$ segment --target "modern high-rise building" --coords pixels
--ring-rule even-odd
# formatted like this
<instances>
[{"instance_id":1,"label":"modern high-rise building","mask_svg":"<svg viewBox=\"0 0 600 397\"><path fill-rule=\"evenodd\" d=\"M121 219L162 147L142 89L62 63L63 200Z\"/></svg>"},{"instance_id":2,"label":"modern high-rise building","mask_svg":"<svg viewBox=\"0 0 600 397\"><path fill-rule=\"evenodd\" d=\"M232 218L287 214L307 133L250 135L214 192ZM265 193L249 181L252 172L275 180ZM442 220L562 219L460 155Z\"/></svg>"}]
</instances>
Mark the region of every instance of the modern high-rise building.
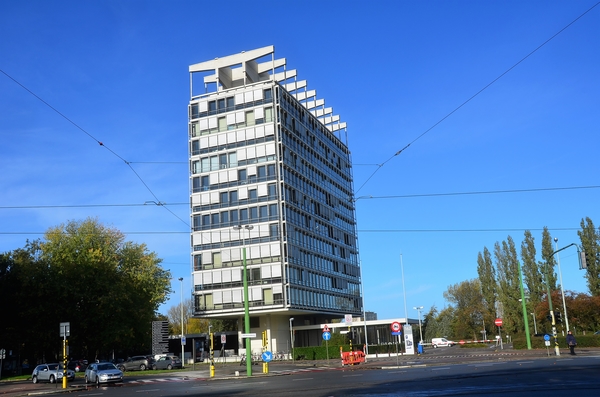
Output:
<instances>
[{"instance_id":1,"label":"modern high-rise building","mask_svg":"<svg viewBox=\"0 0 600 397\"><path fill-rule=\"evenodd\" d=\"M286 70L286 59L275 59L273 45L196 64L190 66L189 138L191 217L193 228L191 235L193 293L196 317L239 320L240 344L244 318L243 253L245 247L251 332L259 335L250 345L254 351L260 350L260 333L266 330L272 351L288 351L291 344L290 328L329 323L346 315L362 316L363 304L361 294L351 156L345 140L346 126L304 82L296 80L296 70ZM294 345L300 346L316 342L307 333L302 340L295 340Z\"/></svg>"}]
</instances>

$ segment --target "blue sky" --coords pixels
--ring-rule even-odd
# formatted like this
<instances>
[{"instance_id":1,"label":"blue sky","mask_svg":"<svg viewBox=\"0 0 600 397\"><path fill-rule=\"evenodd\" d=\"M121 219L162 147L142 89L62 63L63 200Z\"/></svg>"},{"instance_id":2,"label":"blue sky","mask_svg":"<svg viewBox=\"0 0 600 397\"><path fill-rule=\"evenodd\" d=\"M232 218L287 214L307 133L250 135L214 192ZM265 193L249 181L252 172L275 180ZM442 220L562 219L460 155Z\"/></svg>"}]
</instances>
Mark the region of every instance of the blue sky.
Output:
<instances>
[{"instance_id":1,"label":"blue sky","mask_svg":"<svg viewBox=\"0 0 600 397\"><path fill-rule=\"evenodd\" d=\"M210 2L206 1L0 1L0 171L0 252L24 247L26 239L39 238L50 226L91 216L126 233L129 240L145 243L162 258L175 277L172 299L160 309L164 313L181 299L178 277L184 277L184 294L189 297L190 285L187 142L188 65L273 44L277 58L286 57L288 64L348 125L348 143L353 155L357 214L366 309L386 318L405 316L401 268L402 259L409 317L416 318L415 306L444 308L443 292L451 285L475 277L477 253L511 236L519 247L526 229L532 230L539 253L542 227L547 226L560 247L575 242L581 218L589 217L600 226L599 188L456 195L443 194L597 186L600 122L600 5L589 12L443 121L438 122L594 5L596 1L305 1ZM583 271L578 270L576 251L570 248L559 255L565 289L587 292ZM25 86L82 129L78 128L12 80ZM169 210L149 203L158 201L167 203ZM391 157L411 142L399 156Z\"/></svg>"}]
</instances>

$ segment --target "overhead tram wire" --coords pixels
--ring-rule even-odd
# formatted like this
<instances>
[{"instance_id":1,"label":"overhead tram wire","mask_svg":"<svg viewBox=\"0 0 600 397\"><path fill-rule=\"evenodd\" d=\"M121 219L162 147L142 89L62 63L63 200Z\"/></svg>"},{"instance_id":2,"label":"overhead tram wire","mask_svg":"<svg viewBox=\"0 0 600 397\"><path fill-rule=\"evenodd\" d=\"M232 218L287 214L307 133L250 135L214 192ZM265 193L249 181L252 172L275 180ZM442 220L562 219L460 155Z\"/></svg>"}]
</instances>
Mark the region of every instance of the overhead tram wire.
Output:
<instances>
[{"instance_id":1,"label":"overhead tram wire","mask_svg":"<svg viewBox=\"0 0 600 397\"><path fill-rule=\"evenodd\" d=\"M584 189L595 189L600 188L600 185L593 185L589 186L560 187L542 188L521 189L501 190L481 191L461 192L439 193L409 194L405 195L383 196L362 196L355 199L355 201L362 199L385 199L408 198L431 197L457 196L462 195L475 195L498 194L555 191L577 190ZM77 208L100 207L136 207L145 206L149 203L157 205L167 205L163 203L157 203L152 201L141 204L137 203L123 204L84 204L62 205L36 205L14 206L0 206L0 209L40 209L63 208ZM169 206L190 205L186 202L169 203Z\"/></svg>"},{"instance_id":2,"label":"overhead tram wire","mask_svg":"<svg viewBox=\"0 0 600 397\"><path fill-rule=\"evenodd\" d=\"M572 25L600 4L600 1L592 6L569 23L521 59L490 82L439 120L430 127L385 161L378 166L378 167L359 188L355 193L356 195L365 185L385 164L408 148L412 144L421 138L440 124L468 103L507 74L524 61Z\"/></svg>"},{"instance_id":3,"label":"overhead tram wire","mask_svg":"<svg viewBox=\"0 0 600 397\"><path fill-rule=\"evenodd\" d=\"M188 228L190 227L189 223L183 220L173 212L162 202L158 198L155 194L132 166L130 162L126 160L87 131L53 106L3 70L0 68L0 72L48 107L78 129L107 150L116 157L124 162L156 200L155 204L164 208L175 217L185 224Z\"/></svg>"}]
</instances>

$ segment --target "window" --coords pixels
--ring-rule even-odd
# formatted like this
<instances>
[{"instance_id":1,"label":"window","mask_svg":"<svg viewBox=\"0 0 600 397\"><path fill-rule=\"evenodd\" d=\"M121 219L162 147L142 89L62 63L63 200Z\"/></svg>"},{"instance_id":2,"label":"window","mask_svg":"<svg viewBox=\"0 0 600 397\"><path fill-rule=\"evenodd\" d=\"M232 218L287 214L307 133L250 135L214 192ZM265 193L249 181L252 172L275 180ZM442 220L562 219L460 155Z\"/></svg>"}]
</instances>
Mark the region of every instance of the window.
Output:
<instances>
[{"instance_id":1,"label":"window","mask_svg":"<svg viewBox=\"0 0 600 397\"><path fill-rule=\"evenodd\" d=\"M220 111L221 110L225 109L225 98L221 98L223 99L218 99L217 103L217 107Z\"/></svg>"},{"instance_id":2,"label":"window","mask_svg":"<svg viewBox=\"0 0 600 397\"><path fill-rule=\"evenodd\" d=\"M264 99L269 101L272 100L272 89L270 88L264 90Z\"/></svg>"},{"instance_id":3,"label":"window","mask_svg":"<svg viewBox=\"0 0 600 397\"><path fill-rule=\"evenodd\" d=\"M198 231L196 230L200 230L201 224L201 216L199 215L194 215L193 218L193 230Z\"/></svg>"},{"instance_id":4,"label":"window","mask_svg":"<svg viewBox=\"0 0 600 397\"><path fill-rule=\"evenodd\" d=\"M219 131L223 131L227 130L226 117L219 117L218 120L218 129Z\"/></svg>"},{"instance_id":5,"label":"window","mask_svg":"<svg viewBox=\"0 0 600 397\"><path fill-rule=\"evenodd\" d=\"M229 212L227 211L223 211L225 212L221 212L220 217L221 215L221 223L225 225L227 225L229 222Z\"/></svg>"},{"instance_id":6,"label":"window","mask_svg":"<svg viewBox=\"0 0 600 397\"><path fill-rule=\"evenodd\" d=\"M211 215L211 225L214 227L218 226L220 222L219 223L220 215L219 213L214 213L212 214Z\"/></svg>"},{"instance_id":7,"label":"window","mask_svg":"<svg viewBox=\"0 0 600 397\"><path fill-rule=\"evenodd\" d=\"M226 169L228 165L227 160L228 162L228 158L227 154L220 154L219 157L219 165L220 169Z\"/></svg>"},{"instance_id":8,"label":"window","mask_svg":"<svg viewBox=\"0 0 600 397\"><path fill-rule=\"evenodd\" d=\"M258 208L256 207L251 207L250 210L250 219L253 220L257 220L258 218Z\"/></svg>"},{"instance_id":9,"label":"window","mask_svg":"<svg viewBox=\"0 0 600 397\"><path fill-rule=\"evenodd\" d=\"M220 202L223 206L224 205L228 203L229 193L227 192L221 192L220 195Z\"/></svg>"},{"instance_id":10,"label":"window","mask_svg":"<svg viewBox=\"0 0 600 397\"><path fill-rule=\"evenodd\" d=\"M206 214L207 215L202 215L202 225L205 229L206 228L210 227L210 215Z\"/></svg>"},{"instance_id":11,"label":"window","mask_svg":"<svg viewBox=\"0 0 600 397\"><path fill-rule=\"evenodd\" d=\"M243 222L248 220L248 209L246 208L242 209L240 209L240 220Z\"/></svg>"},{"instance_id":12,"label":"window","mask_svg":"<svg viewBox=\"0 0 600 397\"><path fill-rule=\"evenodd\" d=\"M216 101L209 101L208 104L208 110L214 114L215 111L216 113Z\"/></svg>"},{"instance_id":13,"label":"window","mask_svg":"<svg viewBox=\"0 0 600 397\"><path fill-rule=\"evenodd\" d=\"M228 97L227 99L226 97L227 105L227 109L228 111L233 110L235 104L234 97Z\"/></svg>"},{"instance_id":14,"label":"window","mask_svg":"<svg viewBox=\"0 0 600 397\"><path fill-rule=\"evenodd\" d=\"M233 204L237 203L238 199L238 190L229 192L229 200L231 204Z\"/></svg>"},{"instance_id":15,"label":"window","mask_svg":"<svg viewBox=\"0 0 600 397\"><path fill-rule=\"evenodd\" d=\"M251 200L256 200L258 198L257 189L249 189L248 192L248 198Z\"/></svg>"},{"instance_id":16,"label":"window","mask_svg":"<svg viewBox=\"0 0 600 397\"><path fill-rule=\"evenodd\" d=\"M271 164L267 165L267 175L270 176L274 176L276 175L275 170L275 164Z\"/></svg>"},{"instance_id":17,"label":"window","mask_svg":"<svg viewBox=\"0 0 600 397\"><path fill-rule=\"evenodd\" d=\"M201 190L208 190L209 186L210 186L210 181L209 176L202 176L201 179Z\"/></svg>"},{"instance_id":18,"label":"window","mask_svg":"<svg viewBox=\"0 0 600 397\"><path fill-rule=\"evenodd\" d=\"M258 176L259 180L263 180L260 178L265 178L266 176L266 166L258 166L257 169L257 178Z\"/></svg>"},{"instance_id":19,"label":"window","mask_svg":"<svg viewBox=\"0 0 600 397\"><path fill-rule=\"evenodd\" d=\"M278 214L278 205L276 204L270 204L269 207L269 215L272 217L276 217Z\"/></svg>"},{"instance_id":20,"label":"window","mask_svg":"<svg viewBox=\"0 0 600 397\"><path fill-rule=\"evenodd\" d=\"M193 258L194 267L194 271L198 271L202 270L202 265L201 254L195 254Z\"/></svg>"},{"instance_id":21,"label":"window","mask_svg":"<svg viewBox=\"0 0 600 397\"><path fill-rule=\"evenodd\" d=\"M255 119L254 112L253 110L245 113L245 118L246 126L250 126L255 125Z\"/></svg>"},{"instance_id":22,"label":"window","mask_svg":"<svg viewBox=\"0 0 600 397\"><path fill-rule=\"evenodd\" d=\"M279 237L279 228L277 223L273 223L269 225L269 229L270 237Z\"/></svg>"},{"instance_id":23,"label":"window","mask_svg":"<svg viewBox=\"0 0 600 397\"><path fill-rule=\"evenodd\" d=\"M272 121L272 108L270 107L266 108L265 107L264 113L265 111L265 122L269 122Z\"/></svg>"},{"instance_id":24,"label":"window","mask_svg":"<svg viewBox=\"0 0 600 397\"><path fill-rule=\"evenodd\" d=\"M268 216L268 207L265 205L259 207L259 213L260 221L264 221L267 220Z\"/></svg>"},{"instance_id":25,"label":"window","mask_svg":"<svg viewBox=\"0 0 600 397\"><path fill-rule=\"evenodd\" d=\"M231 224L237 224L239 219L238 218L238 210L231 210L230 213L230 218Z\"/></svg>"},{"instance_id":26,"label":"window","mask_svg":"<svg viewBox=\"0 0 600 397\"><path fill-rule=\"evenodd\" d=\"M238 171L238 180L243 181L243 182L247 181L247 171L246 169L242 169Z\"/></svg>"},{"instance_id":27,"label":"window","mask_svg":"<svg viewBox=\"0 0 600 397\"><path fill-rule=\"evenodd\" d=\"M191 149L191 153L192 155L196 155L199 154L200 150L200 145L198 140L193 140L195 141L192 141ZM193 136L195 136L194 134Z\"/></svg>"},{"instance_id":28,"label":"window","mask_svg":"<svg viewBox=\"0 0 600 397\"><path fill-rule=\"evenodd\" d=\"M218 267L222 267L222 265L221 252L213 252L212 255L213 262L213 266L216 268Z\"/></svg>"}]
</instances>

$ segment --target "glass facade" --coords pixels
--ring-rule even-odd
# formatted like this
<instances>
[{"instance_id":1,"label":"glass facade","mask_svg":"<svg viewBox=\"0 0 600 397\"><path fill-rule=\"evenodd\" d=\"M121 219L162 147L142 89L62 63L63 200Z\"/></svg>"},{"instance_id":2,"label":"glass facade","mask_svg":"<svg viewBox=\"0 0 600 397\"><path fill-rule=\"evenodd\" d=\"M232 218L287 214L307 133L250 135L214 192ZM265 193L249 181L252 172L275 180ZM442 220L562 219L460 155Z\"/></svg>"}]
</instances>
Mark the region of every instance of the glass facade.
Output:
<instances>
[{"instance_id":1,"label":"glass facade","mask_svg":"<svg viewBox=\"0 0 600 397\"><path fill-rule=\"evenodd\" d=\"M277 78L274 70L269 74L257 74L259 81L245 81L223 80L214 92L192 97L189 106L189 126L191 243L195 312L196 316L237 318L244 312L242 279L242 247L246 250L249 292L248 297L251 313L285 312L322 314L330 317L362 314L362 303L350 153L347 147L316 114L308 103ZM233 229L239 225L253 228ZM234 69L227 76L236 75Z\"/></svg>"}]
</instances>

